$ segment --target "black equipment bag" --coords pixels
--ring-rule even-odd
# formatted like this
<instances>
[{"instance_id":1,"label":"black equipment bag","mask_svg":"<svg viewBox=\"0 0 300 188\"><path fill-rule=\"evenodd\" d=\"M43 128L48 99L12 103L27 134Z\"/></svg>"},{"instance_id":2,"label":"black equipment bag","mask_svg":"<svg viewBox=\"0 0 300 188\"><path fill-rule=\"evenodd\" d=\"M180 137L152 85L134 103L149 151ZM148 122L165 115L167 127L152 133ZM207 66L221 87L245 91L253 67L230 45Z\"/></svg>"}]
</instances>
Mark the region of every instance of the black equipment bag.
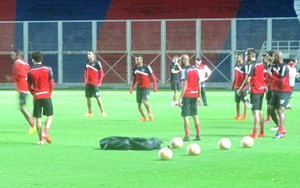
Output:
<instances>
[{"instance_id":1,"label":"black equipment bag","mask_svg":"<svg viewBox=\"0 0 300 188\"><path fill-rule=\"evenodd\" d=\"M110 137L104 138L99 141L100 147L101 149L106 150L151 150L160 149L161 143L162 143L158 138L154 137L150 138L151 139L141 138L125 137L117 136L114 136Z\"/></svg>"}]
</instances>

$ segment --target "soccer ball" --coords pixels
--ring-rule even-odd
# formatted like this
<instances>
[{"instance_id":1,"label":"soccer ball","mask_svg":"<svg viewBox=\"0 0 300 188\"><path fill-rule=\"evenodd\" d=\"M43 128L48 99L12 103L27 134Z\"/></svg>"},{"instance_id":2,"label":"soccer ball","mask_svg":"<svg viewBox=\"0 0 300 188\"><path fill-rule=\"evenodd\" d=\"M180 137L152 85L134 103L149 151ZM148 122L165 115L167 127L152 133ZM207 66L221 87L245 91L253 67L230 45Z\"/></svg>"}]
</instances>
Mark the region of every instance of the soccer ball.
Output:
<instances>
[{"instance_id":1,"label":"soccer ball","mask_svg":"<svg viewBox=\"0 0 300 188\"><path fill-rule=\"evenodd\" d=\"M231 146L231 141L227 138L223 138L219 140L218 145L221 150L228 150Z\"/></svg>"},{"instance_id":2,"label":"soccer ball","mask_svg":"<svg viewBox=\"0 0 300 188\"><path fill-rule=\"evenodd\" d=\"M199 145L195 143L192 143L188 145L187 148L187 154L192 156L196 156L200 154L201 150L200 146Z\"/></svg>"},{"instance_id":3,"label":"soccer ball","mask_svg":"<svg viewBox=\"0 0 300 188\"><path fill-rule=\"evenodd\" d=\"M179 148L183 147L183 145L184 143L182 138L178 137L174 137L171 141L171 144L172 148Z\"/></svg>"},{"instance_id":4,"label":"soccer ball","mask_svg":"<svg viewBox=\"0 0 300 188\"><path fill-rule=\"evenodd\" d=\"M172 158L173 157L173 153L171 149L169 148L163 148L159 150L158 154L158 158L161 160L168 160Z\"/></svg>"},{"instance_id":5,"label":"soccer ball","mask_svg":"<svg viewBox=\"0 0 300 188\"><path fill-rule=\"evenodd\" d=\"M254 142L254 139L253 138L249 136L246 136L242 138L241 142L241 146L245 148L249 148L253 146Z\"/></svg>"}]
</instances>

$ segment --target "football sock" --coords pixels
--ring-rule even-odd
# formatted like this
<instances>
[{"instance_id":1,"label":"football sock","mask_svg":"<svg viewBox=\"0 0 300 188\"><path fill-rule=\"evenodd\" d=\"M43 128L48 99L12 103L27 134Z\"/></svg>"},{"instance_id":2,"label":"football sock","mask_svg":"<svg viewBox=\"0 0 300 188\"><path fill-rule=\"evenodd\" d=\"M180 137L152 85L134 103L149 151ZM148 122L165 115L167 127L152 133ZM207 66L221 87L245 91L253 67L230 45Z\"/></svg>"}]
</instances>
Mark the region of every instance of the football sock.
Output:
<instances>
[{"instance_id":1,"label":"football sock","mask_svg":"<svg viewBox=\"0 0 300 188\"><path fill-rule=\"evenodd\" d=\"M185 136L189 137L190 135L190 130L187 130L186 128L185 132Z\"/></svg>"},{"instance_id":2,"label":"football sock","mask_svg":"<svg viewBox=\"0 0 300 188\"><path fill-rule=\"evenodd\" d=\"M200 136L200 128L196 128L196 135L199 136Z\"/></svg>"},{"instance_id":3,"label":"football sock","mask_svg":"<svg viewBox=\"0 0 300 188\"><path fill-rule=\"evenodd\" d=\"M47 136L48 134L49 128L44 128L44 132Z\"/></svg>"}]
</instances>

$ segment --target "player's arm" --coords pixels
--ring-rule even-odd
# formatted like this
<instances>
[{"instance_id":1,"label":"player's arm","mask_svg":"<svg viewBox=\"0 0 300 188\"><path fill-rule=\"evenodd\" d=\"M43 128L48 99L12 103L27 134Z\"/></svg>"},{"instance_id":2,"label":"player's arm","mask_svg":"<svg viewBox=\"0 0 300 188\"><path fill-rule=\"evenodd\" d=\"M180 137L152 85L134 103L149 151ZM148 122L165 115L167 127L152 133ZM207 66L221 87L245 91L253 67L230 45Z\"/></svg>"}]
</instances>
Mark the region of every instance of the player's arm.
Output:
<instances>
[{"instance_id":1,"label":"player's arm","mask_svg":"<svg viewBox=\"0 0 300 188\"><path fill-rule=\"evenodd\" d=\"M187 85L187 80L182 80L181 83L182 88L178 101L178 106L182 106L182 99L184 95L185 91L186 93Z\"/></svg>"},{"instance_id":2,"label":"player's arm","mask_svg":"<svg viewBox=\"0 0 300 188\"><path fill-rule=\"evenodd\" d=\"M134 87L136 82L136 78L134 74L131 79L130 93L132 93Z\"/></svg>"},{"instance_id":3,"label":"player's arm","mask_svg":"<svg viewBox=\"0 0 300 188\"><path fill-rule=\"evenodd\" d=\"M51 93L52 93L52 92L54 88L54 83L53 72L51 68L49 68L49 89Z\"/></svg>"},{"instance_id":4,"label":"player's arm","mask_svg":"<svg viewBox=\"0 0 300 188\"><path fill-rule=\"evenodd\" d=\"M156 92L158 88L157 89L157 84L156 77L154 73L151 74L151 75L153 82L154 86L153 91Z\"/></svg>"},{"instance_id":5,"label":"player's arm","mask_svg":"<svg viewBox=\"0 0 300 188\"><path fill-rule=\"evenodd\" d=\"M33 96L33 94L32 81L30 76L28 73L27 77L28 89Z\"/></svg>"},{"instance_id":6,"label":"player's arm","mask_svg":"<svg viewBox=\"0 0 300 188\"><path fill-rule=\"evenodd\" d=\"M98 84L96 85L101 86L103 81L104 73L103 69L101 68L102 69L98 70L98 79L99 77Z\"/></svg>"}]
</instances>

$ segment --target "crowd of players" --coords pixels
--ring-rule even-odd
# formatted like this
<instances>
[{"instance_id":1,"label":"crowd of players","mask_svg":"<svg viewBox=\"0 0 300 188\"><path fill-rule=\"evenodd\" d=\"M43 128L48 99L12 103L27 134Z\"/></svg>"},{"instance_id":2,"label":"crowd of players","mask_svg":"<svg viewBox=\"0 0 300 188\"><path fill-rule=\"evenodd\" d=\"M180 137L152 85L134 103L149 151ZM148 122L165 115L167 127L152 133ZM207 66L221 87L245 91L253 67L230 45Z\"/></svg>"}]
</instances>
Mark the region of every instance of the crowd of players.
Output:
<instances>
[{"instance_id":1,"label":"crowd of players","mask_svg":"<svg viewBox=\"0 0 300 188\"><path fill-rule=\"evenodd\" d=\"M297 59L292 59L287 65L283 60L283 54L279 51L270 51L263 55L261 61L257 61L255 49L251 48L246 50L245 55L241 54L236 54L236 65L234 71L234 80L232 86L235 92L236 112L235 120L247 120L247 109L250 105L254 118L253 132L249 135L253 138L265 137L264 124L267 123L272 119L276 126L271 129L278 131L274 138L283 138L286 132L285 123L285 109L291 109L290 104L295 78L300 76L296 71ZM14 61L12 77L7 76L7 80L13 80L19 93L19 99L20 109L30 126L29 134L33 134L37 130L39 138L38 144L44 144L44 140L51 144L52 141L48 133L52 123L53 115L53 107L51 99L52 91L54 87L53 73L51 68L42 64L43 58L42 53L38 51L31 54L31 59L35 66L31 67L23 59L20 51L14 50L10 56ZM172 105L181 107L181 115L183 118L185 134L183 141L190 141L190 127L189 116L193 117L196 132L195 141L200 141L200 124L198 114L198 105L201 105L201 98L204 106L208 106L206 94L206 81L210 76L212 72L207 65L203 64L201 58L196 58L194 65L190 64L190 59L189 55L185 54L180 57L176 55L170 64L170 80L171 88L173 92ZM132 71L132 76L130 88L130 93L132 93L136 84L136 100L141 117L140 122L147 121L146 115L143 109L143 104L146 109L150 121L154 119L148 100L151 86L151 77L154 85L153 92L157 91L156 77L150 66L143 63L143 57L139 55L135 57L135 65ZM88 51L87 55L88 59L85 63L85 94L87 101L88 112L82 116L88 117L93 115L91 97L95 98L99 107L101 117L107 117L100 97L99 88L102 84L104 73L101 63L96 58L94 51ZM34 106L32 115L25 106L26 102L26 97L29 92L33 95ZM265 92L268 106L266 121L262 112L263 99ZM42 127L42 113L47 116L45 123L44 130ZM244 102L244 112L241 116L240 102ZM250 92L250 101L248 98L248 92ZM181 93L177 99L177 92Z\"/></svg>"}]
</instances>

